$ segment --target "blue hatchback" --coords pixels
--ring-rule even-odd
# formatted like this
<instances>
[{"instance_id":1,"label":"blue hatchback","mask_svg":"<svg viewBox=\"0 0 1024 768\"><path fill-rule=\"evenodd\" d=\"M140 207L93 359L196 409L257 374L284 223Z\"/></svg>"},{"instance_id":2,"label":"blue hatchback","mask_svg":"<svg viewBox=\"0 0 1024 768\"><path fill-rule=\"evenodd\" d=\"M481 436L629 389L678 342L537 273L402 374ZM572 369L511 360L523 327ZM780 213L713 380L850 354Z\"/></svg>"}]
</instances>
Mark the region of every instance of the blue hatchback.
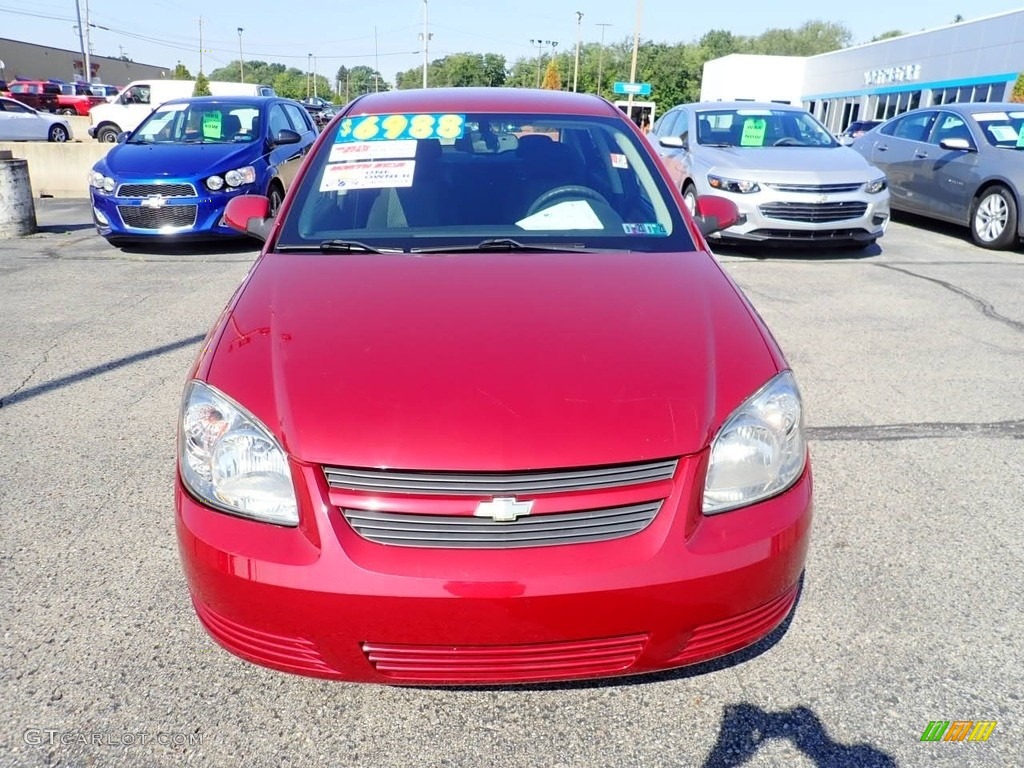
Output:
<instances>
[{"instance_id":1,"label":"blue hatchback","mask_svg":"<svg viewBox=\"0 0 1024 768\"><path fill-rule=\"evenodd\" d=\"M271 213L275 212L318 132L307 111L298 102L277 97L237 97L198 97L173 100L160 105L130 134L123 134L108 154L94 165L89 181L94 221L100 234L113 243L189 238L238 237L238 232L224 225L223 216L228 200L242 194L266 195L271 201Z\"/></svg>"}]
</instances>

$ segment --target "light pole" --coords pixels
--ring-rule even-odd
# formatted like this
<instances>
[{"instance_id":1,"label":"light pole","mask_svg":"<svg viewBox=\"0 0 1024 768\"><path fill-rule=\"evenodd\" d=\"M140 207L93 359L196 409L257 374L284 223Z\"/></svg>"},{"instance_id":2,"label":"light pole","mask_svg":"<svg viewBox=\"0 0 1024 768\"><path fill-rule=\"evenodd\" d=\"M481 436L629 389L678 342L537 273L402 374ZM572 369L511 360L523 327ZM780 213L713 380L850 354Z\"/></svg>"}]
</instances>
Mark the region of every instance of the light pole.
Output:
<instances>
[{"instance_id":1,"label":"light pole","mask_svg":"<svg viewBox=\"0 0 1024 768\"><path fill-rule=\"evenodd\" d=\"M636 18L632 56L631 64L630 79L631 84L636 82L636 75L638 52L642 13L642 0L637 0L636 9ZM627 106L627 113L630 119L633 119L633 99L634 95L632 89L628 95Z\"/></svg>"},{"instance_id":2,"label":"light pole","mask_svg":"<svg viewBox=\"0 0 1024 768\"><path fill-rule=\"evenodd\" d=\"M314 99L318 98L317 83L317 58L315 55L313 58L312 80L313 84L313 95Z\"/></svg>"},{"instance_id":3,"label":"light pole","mask_svg":"<svg viewBox=\"0 0 1024 768\"><path fill-rule=\"evenodd\" d=\"M238 27L237 30L239 42L240 70L240 82L244 83L244 60L242 50L242 34L244 30L242 27Z\"/></svg>"},{"instance_id":4,"label":"light pole","mask_svg":"<svg viewBox=\"0 0 1024 768\"><path fill-rule=\"evenodd\" d=\"M600 23L596 25L601 26L601 39L599 55L598 81L597 88L597 94L600 95L602 90L603 62L605 35L605 29L612 25L608 23Z\"/></svg>"},{"instance_id":5,"label":"light pole","mask_svg":"<svg viewBox=\"0 0 1024 768\"><path fill-rule=\"evenodd\" d=\"M422 34L423 44L422 86L425 90L428 86L429 47L430 36L428 21L428 0L423 0L424 10L424 29Z\"/></svg>"},{"instance_id":6,"label":"light pole","mask_svg":"<svg viewBox=\"0 0 1024 768\"><path fill-rule=\"evenodd\" d=\"M536 45L538 49L537 87L537 88L541 88L541 69L543 61L542 47L545 46L550 45L552 49L552 56L554 56L554 51L559 42L555 41L538 39L530 39L531 44Z\"/></svg>"},{"instance_id":7,"label":"light pole","mask_svg":"<svg viewBox=\"0 0 1024 768\"><path fill-rule=\"evenodd\" d=\"M307 57L307 101L310 97L311 93L311 83L312 61L312 54L308 52Z\"/></svg>"},{"instance_id":8,"label":"light pole","mask_svg":"<svg viewBox=\"0 0 1024 768\"><path fill-rule=\"evenodd\" d=\"M580 57L581 37L582 39L581 28L581 22L584 14L577 10L577 38L575 56L573 83L573 91L577 93L578 87L578 82Z\"/></svg>"}]
</instances>

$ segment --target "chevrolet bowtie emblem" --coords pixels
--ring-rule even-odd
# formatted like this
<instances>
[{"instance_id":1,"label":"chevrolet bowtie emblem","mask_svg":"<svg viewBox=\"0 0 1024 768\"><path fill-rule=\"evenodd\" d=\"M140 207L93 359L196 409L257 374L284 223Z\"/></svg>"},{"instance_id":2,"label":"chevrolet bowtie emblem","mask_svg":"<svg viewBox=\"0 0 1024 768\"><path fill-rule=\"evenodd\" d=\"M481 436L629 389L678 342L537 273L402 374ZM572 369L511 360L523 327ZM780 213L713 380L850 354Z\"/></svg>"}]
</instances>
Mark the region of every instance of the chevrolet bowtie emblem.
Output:
<instances>
[{"instance_id":1,"label":"chevrolet bowtie emblem","mask_svg":"<svg viewBox=\"0 0 1024 768\"><path fill-rule=\"evenodd\" d=\"M141 206L147 208L158 209L166 205L166 198L160 195L151 195L141 201Z\"/></svg>"},{"instance_id":2,"label":"chevrolet bowtie emblem","mask_svg":"<svg viewBox=\"0 0 1024 768\"><path fill-rule=\"evenodd\" d=\"M533 501L522 502L513 497L500 497L478 504L473 516L490 518L497 522L514 522L518 517L529 515L533 505Z\"/></svg>"}]
</instances>

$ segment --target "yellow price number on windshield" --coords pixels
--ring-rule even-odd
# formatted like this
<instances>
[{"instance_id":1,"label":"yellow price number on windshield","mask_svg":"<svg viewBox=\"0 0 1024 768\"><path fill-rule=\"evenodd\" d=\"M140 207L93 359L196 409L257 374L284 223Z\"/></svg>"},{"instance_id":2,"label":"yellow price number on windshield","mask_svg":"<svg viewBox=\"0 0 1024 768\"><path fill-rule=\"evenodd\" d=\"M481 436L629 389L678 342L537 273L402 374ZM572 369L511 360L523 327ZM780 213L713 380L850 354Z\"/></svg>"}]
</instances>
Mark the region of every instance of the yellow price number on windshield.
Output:
<instances>
[{"instance_id":1,"label":"yellow price number on windshield","mask_svg":"<svg viewBox=\"0 0 1024 768\"><path fill-rule=\"evenodd\" d=\"M376 141L384 141L436 139L454 140L463 137L465 128L465 116L457 114L394 114L390 115L371 115L344 119L340 124L334 143Z\"/></svg>"}]
</instances>

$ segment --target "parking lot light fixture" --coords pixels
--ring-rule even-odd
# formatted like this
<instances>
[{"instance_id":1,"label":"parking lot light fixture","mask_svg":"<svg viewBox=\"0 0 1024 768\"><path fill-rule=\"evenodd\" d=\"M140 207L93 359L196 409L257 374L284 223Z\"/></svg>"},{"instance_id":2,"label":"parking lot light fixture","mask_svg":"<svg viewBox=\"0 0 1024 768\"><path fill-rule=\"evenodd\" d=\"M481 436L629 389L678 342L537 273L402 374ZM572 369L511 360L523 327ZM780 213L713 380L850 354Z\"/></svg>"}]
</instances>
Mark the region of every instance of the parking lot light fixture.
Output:
<instances>
[{"instance_id":1,"label":"parking lot light fixture","mask_svg":"<svg viewBox=\"0 0 1024 768\"><path fill-rule=\"evenodd\" d=\"M240 82L244 83L244 61L242 49L242 35L244 28L238 26L237 30L239 41L239 49L240 71Z\"/></svg>"}]
</instances>

